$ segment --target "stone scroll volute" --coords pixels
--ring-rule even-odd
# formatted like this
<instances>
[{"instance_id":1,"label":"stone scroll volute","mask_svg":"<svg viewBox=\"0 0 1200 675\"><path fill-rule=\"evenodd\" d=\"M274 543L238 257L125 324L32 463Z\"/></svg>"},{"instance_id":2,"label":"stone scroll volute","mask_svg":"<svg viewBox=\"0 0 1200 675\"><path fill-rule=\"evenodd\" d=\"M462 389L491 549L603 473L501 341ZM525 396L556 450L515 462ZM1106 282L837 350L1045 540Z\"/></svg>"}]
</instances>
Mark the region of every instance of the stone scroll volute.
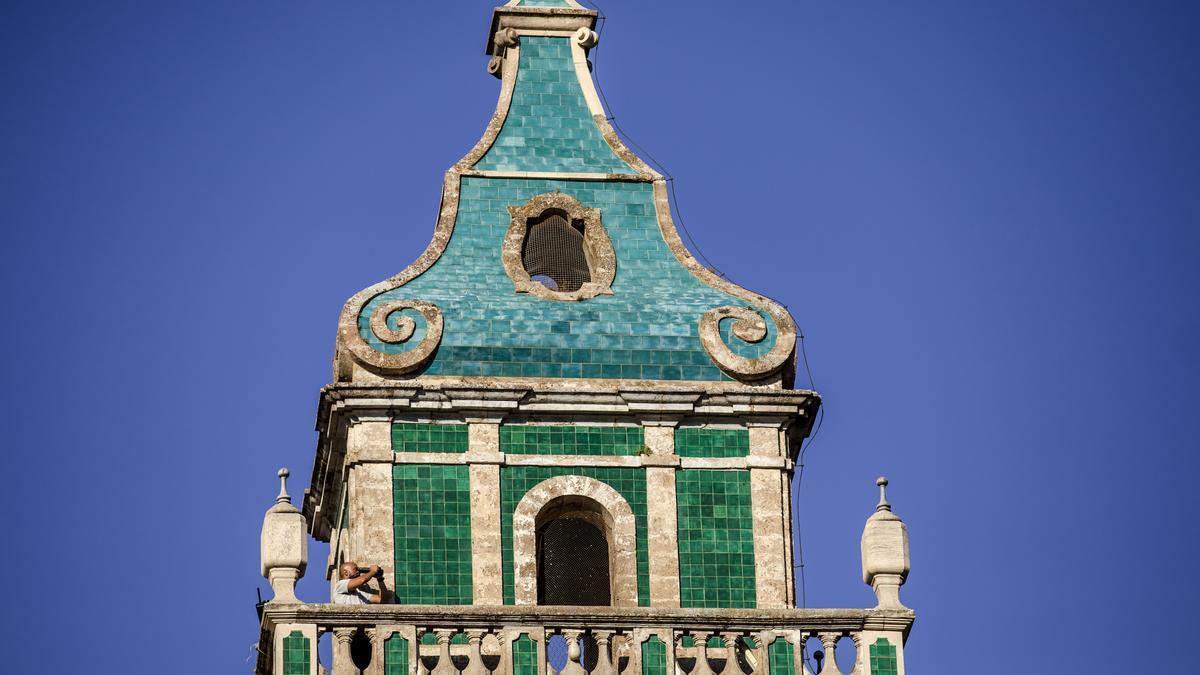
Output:
<instances>
[{"instance_id":1,"label":"stone scroll volute","mask_svg":"<svg viewBox=\"0 0 1200 675\"><path fill-rule=\"evenodd\" d=\"M754 358L738 355L726 343L721 334L721 322L727 319L733 321L731 329L732 338L750 344L755 344L764 340L768 334L767 320L760 311L752 307L723 306L705 312L700 319L699 332L702 345L716 365L734 378L745 381L760 380L781 370L790 360L794 350L796 336L793 321L784 313L780 312L778 316L769 308L766 313L776 326L775 343L770 351L760 357Z\"/></svg>"}]
</instances>

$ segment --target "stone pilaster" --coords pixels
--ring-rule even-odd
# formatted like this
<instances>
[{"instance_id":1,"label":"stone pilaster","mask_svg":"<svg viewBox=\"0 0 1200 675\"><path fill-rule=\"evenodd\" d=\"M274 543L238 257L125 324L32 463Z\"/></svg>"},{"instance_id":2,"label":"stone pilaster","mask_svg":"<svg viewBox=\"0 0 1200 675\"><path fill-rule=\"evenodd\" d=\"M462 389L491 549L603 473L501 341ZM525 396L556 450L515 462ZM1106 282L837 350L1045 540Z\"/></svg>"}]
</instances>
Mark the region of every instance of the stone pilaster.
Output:
<instances>
[{"instance_id":1,"label":"stone pilaster","mask_svg":"<svg viewBox=\"0 0 1200 675\"><path fill-rule=\"evenodd\" d=\"M895 659L894 663L896 675L905 675L904 636L902 631L882 630L867 630L861 631L858 642L859 655L863 658L863 664L862 673L871 673L873 667L883 668L891 664L891 659ZM880 643L881 639L887 642Z\"/></svg>"},{"instance_id":2,"label":"stone pilaster","mask_svg":"<svg viewBox=\"0 0 1200 675\"><path fill-rule=\"evenodd\" d=\"M781 438L778 423L758 424L751 421L748 425L750 455L757 457L778 457L782 456L781 447Z\"/></svg>"},{"instance_id":3,"label":"stone pilaster","mask_svg":"<svg viewBox=\"0 0 1200 675\"><path fill-rule=\"evenodd\" d=\"M782 491L784 473L776 469L751 469L751 494L754 529L754 547L756 571L756 600L758 609L787 607L788 599L786 564L787 560L784 549L785 538Z\"/></svg>"},{"instance_id":4,"label":"stone pilaster","mask_svg":"<svg viewBox=\"0 0 1200 675\"><path fill-rule=\"evenodd\" d=\"M377 564L384 568L388 594L383 600L388 601L395 586L394 513L392 464L374 462L354 465L350 471L350 539L352 546L347 549L347 560L354 559L361 565Z\"/></svg>"},{"instance_id":5,"label":"stone pilaster","mask_svg":"<svg viewBox=\"0 0 1200 675\"><path fill-rule=\"evenodd\" d=\"M308 649L307 654L309 667L306 675L318 675L318 655L317 650L318 642L317 625L310 623L305 624L279 624L275 626L273 640L273 664L272 675L285 675L285 655L284 640L298 632L307 642Z\"/></svg>"},{"instance_id":6,"label":"stone pilaster","mask_svg":"<svg viewBox=\"0 0 1200 675\"><path fill-rule=\"evenodd\" d=\"M468 420L469 448L467 458L470 463L472 561L473 604L503 604L501 531L500 518L500 464L503 458L499 445L499 419Z\"/></svg>"},{"instance_id":7,"label":"stone pilaster","mask_svg":"<svg viewBox=\"0 0 1200 675\"><path fill-rule=\"evenodd\" d=\"M650 603L652 607L680 607L680 593L676 487L675 478L676 466L646 466L648 526L648 552L650 579ZM674 425L644 427L645 441L652 460L674 458Z\"/></svg>"},{"instance_id":8,"label":"stone pilaster","mask_svg":"<svg viewBox=\"0 0 1200 675\"><path fill-rule=\"evenodd\" d=\"M391 445L391 421L389 417L360 416L352 419L347 431L348 493L349 516L350 526L347 541L339 543L346 560L356 560L363 565L377 564L385 568L385 579L389 592L394 588L394 509L392 466L394 456ZM336 565L336 551L331 551L332 561ZM331 573L336 581L337 573L335 568Z\"/></svg>"}]
</instances>

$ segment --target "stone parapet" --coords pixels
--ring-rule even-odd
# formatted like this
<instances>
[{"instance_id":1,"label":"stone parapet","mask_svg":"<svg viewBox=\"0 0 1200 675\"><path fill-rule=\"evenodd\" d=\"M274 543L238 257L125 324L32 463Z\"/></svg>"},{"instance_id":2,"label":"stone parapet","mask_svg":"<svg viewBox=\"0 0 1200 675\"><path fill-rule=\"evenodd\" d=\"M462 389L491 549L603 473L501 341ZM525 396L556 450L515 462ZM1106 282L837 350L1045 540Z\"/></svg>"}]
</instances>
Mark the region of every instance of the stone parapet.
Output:
<instances>
[{"instance_id":1,"label":"stone parapet","mask_svg":"<svg viewBox=\"0 0 1200 675\"><path fill-rule=\"evenodd\" d=\"M915 616L911 610L867 609L796 609L778 610L507 606L433 606L296 604L267 606L264 611L256 674L269 675L297 672L295 666L301 663L317 673L317 636L328 631L344 637L360 631L376 644L371 653L389 662L369 664L365 672L392 672L392 659L410 664L406 672L450 670L461 673L481 669L500 675L522 672L549 673L546 645L554 638L600 655L580 660L578 649L568 649L568 669L598 675L647 672L641 659L656 656L666 661L666 673L675 672L674 661L694 664L702 657L711 672L724 672L731 654L746 673L777 674L781 660L792 673L805 673L806 645L811 637L822 642L826 664L834 663L839 637L851 637L856 648L854 673L890 672L904 674L903 647ZM523 654L536 655L528 670L512 666ZM339 652L335 650L332 672L339 672ZM292 646L285 643L287 636L294 636Z\"/></svg>"}]
</instances>

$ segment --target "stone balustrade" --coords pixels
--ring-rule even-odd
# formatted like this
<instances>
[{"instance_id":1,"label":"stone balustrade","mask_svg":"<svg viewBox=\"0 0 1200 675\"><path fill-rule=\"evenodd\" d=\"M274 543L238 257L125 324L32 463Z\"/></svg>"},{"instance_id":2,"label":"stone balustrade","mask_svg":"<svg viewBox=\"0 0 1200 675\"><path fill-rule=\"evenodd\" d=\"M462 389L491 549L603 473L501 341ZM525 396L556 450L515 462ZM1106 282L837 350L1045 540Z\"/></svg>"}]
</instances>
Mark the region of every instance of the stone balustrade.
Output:
<instances>
[{"instance_id":1,"label":"stone balustrade","mask_svg":"<svg viewBox=\"0 0 1200 675\"><path fill-rule=\"evenodd\" d=\"M256 674L265 675L497 675L811 675L809 664L823 663L822 675L904 675L903 644L913 621L913 611L903 608L754 610L507 606L362 606L272 603L265 606ZM318 638L325 633L332 633L332 664L320 664L317 653ZM839 669L837 649L854 650L853 668ZM823 659L814 659L818 641Z\"/></svg>"}]
</instances>

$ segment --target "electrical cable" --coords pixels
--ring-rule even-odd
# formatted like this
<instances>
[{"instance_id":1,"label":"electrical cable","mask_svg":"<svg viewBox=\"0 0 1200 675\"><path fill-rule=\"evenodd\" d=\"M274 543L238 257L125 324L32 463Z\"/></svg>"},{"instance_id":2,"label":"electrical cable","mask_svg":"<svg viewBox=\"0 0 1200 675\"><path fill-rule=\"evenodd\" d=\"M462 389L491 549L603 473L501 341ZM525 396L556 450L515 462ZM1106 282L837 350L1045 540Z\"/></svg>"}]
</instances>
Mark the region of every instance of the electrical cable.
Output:
<instances>
[{"instance_id":1,"label":"electrical cable","mask_svg":"<svg viewBox=\"0 0 1200 675\"><path fill-rule=\"evenodd\" d=\"M667 168L625 131L619 124L615 115L609 114L612 109L605 94L599 75L599 52L604 40L598 40L598 44L591 50L592 76L607 119L617 133L643 157L647 159L664 178L667 184L670 203L678 223L692 248L707 267L721 278L726 278L725 274L707 258L692 236L681 213L674 177ZM824 418L824 406L818 412L817 419L812 431L801 447L798 457L798 468L795 489L799 497L805 471L805 457L820 431ZM794 516L797 529L797 547L799 563L793 567L800 570L800 580L802 607L807 607L807 589L802 534L798 512ZM810 390L815 391L815 384L806 348L806 337L802 329L797 327L797 339L809 384ZM597 36L602 39L607 22L607 17L602 8L593 0L583 1L598 13ZM764 294L758 294L765 297L790 310L786 304ZM802 656L806 649L802 646Z\"/></svg>"}]
</instances>

